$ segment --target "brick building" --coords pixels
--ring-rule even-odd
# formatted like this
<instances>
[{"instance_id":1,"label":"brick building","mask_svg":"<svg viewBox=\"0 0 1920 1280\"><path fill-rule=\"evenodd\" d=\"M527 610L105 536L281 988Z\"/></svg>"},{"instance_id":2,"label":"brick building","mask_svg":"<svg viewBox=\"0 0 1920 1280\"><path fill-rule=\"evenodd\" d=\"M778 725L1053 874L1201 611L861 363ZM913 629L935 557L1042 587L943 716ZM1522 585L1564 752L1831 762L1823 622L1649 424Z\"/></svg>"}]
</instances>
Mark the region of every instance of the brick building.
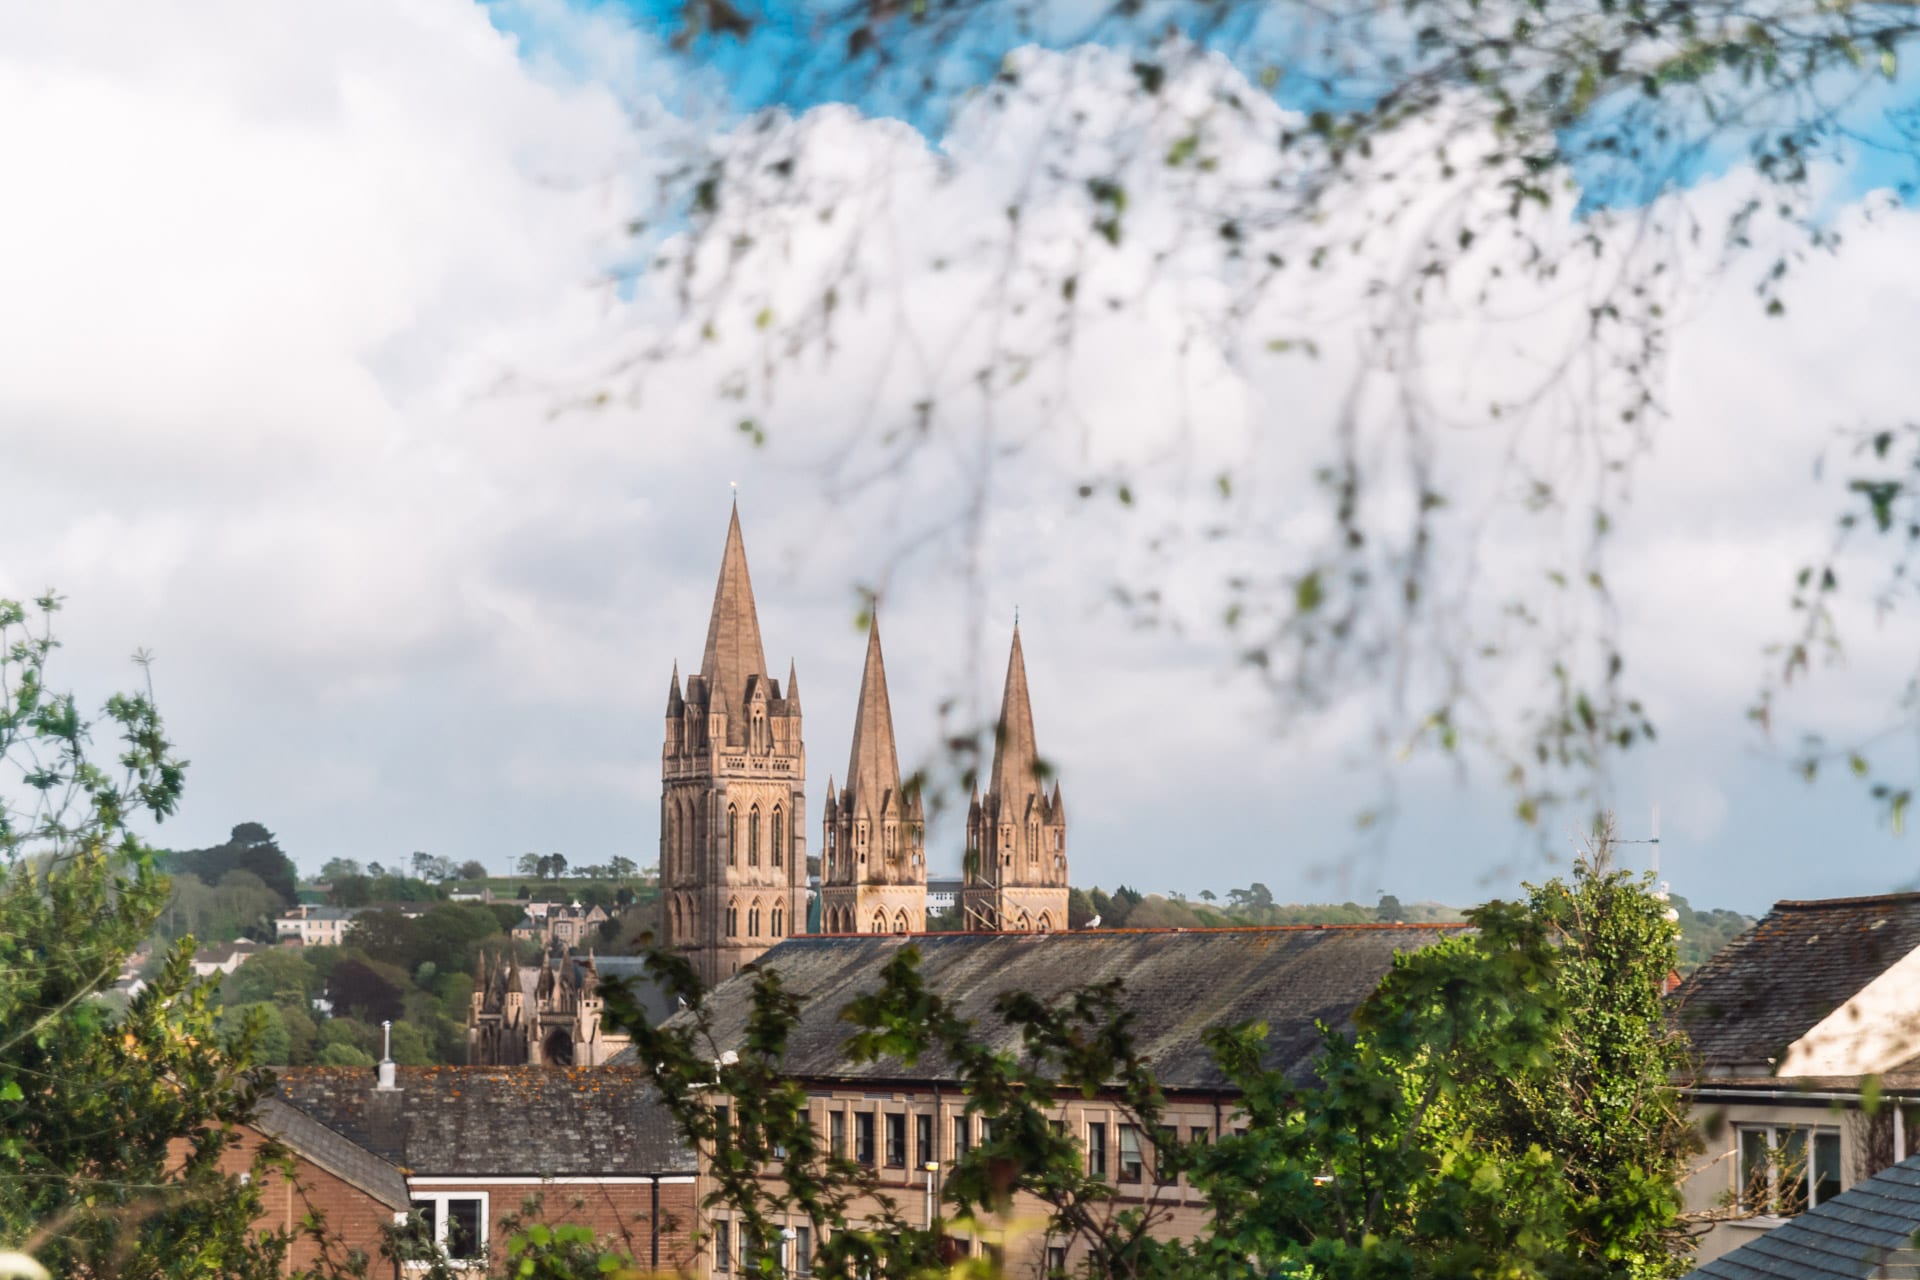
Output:
<instances>
[{"instance_id":1,"label":"brick building","mask_svg":"<svg viewBox=\"0 0 1920 1280\"><path fill-rule=\"evenodd\" d=\"M523 1214L536 1199L535 1221L582 1224L654 1272L684 1271L694 1266L695 1164L638 1070L628 1067L576 1069L440 1067L396 1068L389 1062L390 1088L373 1068L290 1068L279 1072L276 1095L262 1103L252 1131L228 1158L234 1169L244 1168L265 1134L278 1138L298 1159L298 1183L281 1178L265 1192L267 1211L262 1227L298 1226L308 1209L320 1211L339 1245L365 1253L375 1276L395 1273L381 1252L384 1228L413 1214L450 1258L471 1263L503 1249L508 1231L502 1220ZM290 1269L312 1264L317 1249L303 1240L289 1256Z\"/></svg>"},{"instance_id":2,"label":"brick building","mask_svg":"<svg viewBox=\"0 0 1920 1280\"><path fill-rule=\"evenodd\" d=\"M840 1015L853 998L874 988L881 967L904 945L919 947L926 987L974 1022L988 1048L1019 1053L1019 1037L992 1010L1001 992L1024 991L1046 1000L1117 977L1134 1040L1167 1098L1164 1122L1177 1142L1209 1142L1236 1126L1236 1095L1202 1043L1205 1029L1263 1019L1268 1024L1267 1061L1302 1083L1310 1082L1322 1042L1319 1026L1342 1027L1389 970L1395 955L1446 937L1461 925L1355 925L1186 930L1128 930L1042 934L963 933L899 936L818 936L792 939L769 952L761 964L777 967L785 989L802 1003L790 1040L786 1068L808 1091L814 1129L851 1158L874 1169L886 1193L911 1221L924 1222L960 1149L983 1138L982 1117L968 1114L956 1072L934 1056L911 1067L892 1061L854 1063L843 1052L849 1028ZM1155 1144L1169 1135L1145 1133L1113 1096L1059 1098L1057 1119L1080 1142L1089 1172L1114 1182L1113 1209L1148 1209L1157 1232L1177 1238L1206 1223L1204 1199L1181 1178L1161 1179L1155 1171ZM1084 1250L1073 1240L1032 1234L1005 1242L1007 1276L1041 1278L1073 1267ZM744 974L709 994L718 1049L743 1040L750 1006L750 979ZM700 1262L709 1276L739 1275L743 1242L724 1208L713 1212ZM796 1219L783 1243L788 1274L805 1274L812 1224ZM1038 1201L1015 1204L1013 1219L1045 1218ZM964 1238L969 1250L1002 1242Z\"/></svg>"}]
</instances>

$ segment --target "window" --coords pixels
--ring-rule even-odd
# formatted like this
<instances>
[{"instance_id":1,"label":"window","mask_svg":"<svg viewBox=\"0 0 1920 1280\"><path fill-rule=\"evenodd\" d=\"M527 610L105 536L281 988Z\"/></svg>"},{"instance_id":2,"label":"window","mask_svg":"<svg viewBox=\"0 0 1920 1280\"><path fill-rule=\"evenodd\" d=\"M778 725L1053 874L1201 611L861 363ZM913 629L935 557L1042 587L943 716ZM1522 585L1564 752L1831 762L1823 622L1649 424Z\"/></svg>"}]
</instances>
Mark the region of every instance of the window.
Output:
<instances>
[{"instance_id":1,"label":"window","mask_svg":"<svg viewBox=\"0 0 1920 1280\"><path fill-rule=\"evenodd\" d=\"M729 938L738 936L738 922L739 909L737 903L730 902L726 910L726 934Z\"/></svg>"},{"instance_id":2,"label":"window","mask_svg":"<svg viewBox=\"0 0 1920 1280\"><path fill-rule=\"evenodd\" d=\"M1067 1249L1065 1245L1047 1245L1047 1273L1049 1277L1065 1276L1067 1263Z\"/></svg>"},{"instance_id":3,"label":"window","mask_svg":"<svg viewBox=\"0 0 1920 1280\"><path fill-rule=\"evenodd\" d=\"M892 1168L905 1168L907 1161L907 1117L901 1113L888 1113L885 1117L885 1164Z\"/></svg>"},{"instance_id":4,"label":"window","mask_svg":"<svg viewBox=\"0 0 1920 1280\"><path fill-rule=\"evenodd\" d=\"M953 1156L956 1161L966 1155L971 1148L971 1118L965 1114L955 1117L953 1129Z\"/></svg>"},{"instance_id":5,"label":"window","mask_svg":"<svg viewBox=\"0 0 1920 1280\"><path fill-rule=\"evenodd\" d=\"M1087 1173L1091 1177L1104 1179L1107 1175L1107 1125L1103 1122L1090 1122L1087 1127Z\"/></svg>"},{"instance_id":6,"label":"window","mask_svg":"<svg viewBox=\"0 0 1920 1280\"><path fill-rule=\"evenodd\" d=\"M1143 1164L1140 1129L1136 1125L1122 1124L1119 1128L1118 1181L1122 1183L1140 1183L1143 1176Z\"/></svg>"},{"instance_id":7,"label":"window","mask_svg":"<svg viewBox=\"0 0 1920 1280\"><path fill-rule=\"evenodd\" d=\"M846 1115L844 1111L836 1110L829 1114L830 1128L830 1153L832 1157L844 1159L847 1153L847 1136Z\"/></svg>"},{"instance_id":8,"label":"window","mask_svg":"<svg viewBox=\"0 0 1920 1280\"><path fill-rule=\"evenodd\" d=\"M1738 1129L1740 1198L1742 1208L1763 1213L1789 1217L1828 1201L1841 1192L1841 1143L1838 1131L1795 1126L1743 1126Z\"/></svg>"},{"instance_id":9,"label":"window","mask_svg":"<svg viewBox=\"0 0 1920 1280\"><path fill-rule=\"evenodd\" d=\"M731 1146L731 1126L730 1107L718 1106L714 1107L716 1148L725 1149Z\"/></svg>"},{"instance_id":10,"label":"window","mask_svg":"<svg viewBox=\"0 0 1920 1280\"><path fill-rule=\"evenodd\" d=\"M909 930L909 922L906 914L902 908L896 914L894 933L902 935L907 934Z\"/></svg>"},{"instance_id":11,"label":"window","mask_svg":"<svg viewBox=\"0 0 1920 1280\"><path fill-rule=\"evenodd\" d=\"M811 1264L811 1228L806 1226L796 1227L793 1242L793 1255L792 1272L800 1276L808 1276L812 1275Z\"/></svg>"},{"instance_id":12,"label":"window","mask_svg":"<svg viewBox=\"0 0 1920 1280\"><path fill-rule=\"evenodd\" d=\"M854 1119L855 1159L858 1163L871 1166L874 1162L875 1129L874 1115L870 1112L855 1112Z\"/></svg>"},{"instance_id":13,"label":"window","mask_svg":"<svg viewBox=\"0 0 1920 1280\"><path fill-rule=\"evenodd\" d=\"M737 866L737 809L730 805L727 812L727 861L729 866Z\"/></svg>"},{"instance_id":14,"label":"window","mask_svg":"<svg viewBox=\"0 0 1920 1280\"><path fill-rule=\"evenodd\" d=\"M777 806L772 810L771 825L770 858L771 865L776 868L783 867L784 834L783 810Z\"/></svg>"},{"instance_id":15,"label":"window","mask_svg":"<svg viewBox=\"0 0 1920 1280\"><path fill-rule=\"evenodd\" d=\"M981 1145L987 1145L993 1143L996 1127L996 1122L993 1118L982 1116L979 1123L979 1133Z\"/></svg>"},{"instance_id":16,"label":"window","mask_svg":"<svg viewBox=\"0 0 1920 1280\"><path fill-rule=\"evenodd\" d=\"M1189 1130L1189 1145L1205 1146L1210 1143L1211 1132L1206 1126L1192 1126Z\"/></svg>"},{"instance_id":17,"label":"window","mask_svg":"<svg viewBox=\"0 0 1920 1280\"><path fill-rule=\"evenodd\" d=\"M432 1241L449 1262L464 1264L483 1260L486 1246L487 1222L487 1199L484 1194L462 1193L457 1195L426 1194L415 1197L411 1203L412 1214L417 1215L422 1236Z\"/></svg>"},{"instance_id":18,"label":"window","mask_svg":"<svg viewBox=\"0 0 1920 1280\"><path fill-rule=\"evenodd\" d=\"M771 910L771 933L774 938L784 937L784 912L781 904L776 903Z\"/></svg>"},{"instance_id":19,"label":"window","mask_svg":"<svg viewBox=\"0 0 1920 1280\"><path fill-rule=\"evenodd\" d=\"M1177 1129L1173 1126L1162 1126L1155 1129L1154 1134L1156 1181L1159 1185L1173 1185L1179 1177L1173 1166L1178 1145Z\"/></svg>"},{"instance_id":20,"label":"window","mask_svg":"<svg viewBox=\"0 0 1920 1280\"><path fill-rule=\"evenodd\" d=\"M750 811L748 827L748 865L755 867L760 866L760 811L756 804Z\"/></svg>"},{"instance_id":21,"label":"window","mask_svg":"<svg viewBox=\"0 0 1920 1280\"><path fill-rule=\"evenodd\" d=\"M937 1155L934 1149L934 1116L922 1114L915 1117L916 1145L919 1165L923 1167L927 1165L937 1163Z\"/></svg>"},{"instance_id":22,"label":"window","mask_svg":"<svg viewBox=\"0 0 1920 1280\"><path fill-rule=\"evenodd\" d=\"M731 1269L731 1238L730 1223L726 1221L716 1221L713 1225L714 1267L716 1271L724 1272Z\"/></svg>"},{"instance_id":23,"label":"window","mask_svg":"<svg viewBox=\"0 0 1920 1280\"><path fill-rule=\"evenodd\" d=\"M761 913L757 900L749 910L749 922L748 937L760 937Z\"/></svg>"}]
</instances>

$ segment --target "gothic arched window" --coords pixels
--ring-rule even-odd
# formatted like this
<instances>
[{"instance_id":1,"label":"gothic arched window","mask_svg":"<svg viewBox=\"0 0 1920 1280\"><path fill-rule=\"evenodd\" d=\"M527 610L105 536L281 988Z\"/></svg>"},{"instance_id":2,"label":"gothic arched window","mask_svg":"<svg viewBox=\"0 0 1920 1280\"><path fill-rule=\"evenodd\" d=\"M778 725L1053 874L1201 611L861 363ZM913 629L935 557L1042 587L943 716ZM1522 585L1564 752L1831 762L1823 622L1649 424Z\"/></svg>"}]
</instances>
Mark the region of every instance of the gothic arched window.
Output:
<instances>
[{"instance_id":1,"label":"gothic arched window","mask_svg":"<svg viewBox=\"0 0 1920 1280\"><path fill-rule=\"evenodd\" d=\"M761 907L757 898L750 907L748 919L748 936L754 938L760 937L761 931Z\"/></svg>"},{"instance_id":2,"label":"gothic arched window","mask_svg":"<svg viewBox=\"0 0 1920 1280\"><path fill-rule=\"evenodd\" d=\"M896 915L894 932L897 934L905 934L909 932L907 915L902 908Z\"/></svg>"},{"instance_id":3,"label":"gothic arched window","mask_svg":"<svg viewBox=\"0 0 1920 1280\"><path fill-rule=\"evenodd\" d=\"M783 866L784 830L783 810L777 805L772 811L771 824L770 859L772 866L778 868Z\"/></svg>"},{"instance_id":4,"label":"gothic arched window","mask_svg":"<svg viewBox=\"0 0 1920 1280\"><path fill-rule=\"evenodd\" d=\"M1052 931L1052 923L1049 913L1044 912L1037 918L1036 927L1038 932L1045 933Z\"/></svg>"},{"instance_id":5,"label":"gothic arched window","mask_svg":"<svg viewBox=\"0 0 1920 1280\"><path fill-rule=\"evenodd\" d=\"M729 866L737 866L737 836L738 816L736 806L729 805L727 813L727 861Z\"/></svg>"},{"instance_id":6,"label":"gothic arched window","mask_svg":"<svg viewBox=\"0 0 1920 1280\"><path fill-rule=\"evenodd\" d=\"M760 811L757 804L750 809L748 824L748 865L756 867L760 865Z\"/></svg>"},{"instance_id":7,"label":"gothic arched window","mask_svg":"<svg viewBox=\"0 0 1920 1280\"><path fill-rule=\"evenodd\" d=\"M781 904L777 903L771 908L770 919L770 932L773 937L779 938L784 936L784 912Z\"/></svg>"},{"instance_id":8,"label":"gothic arched window","mask_svg":"<svg viewBox=\"0 0 1920 1280\"><path fill-rule=\"evenodd\" d=\"M738 919L739 909L736 901L730 901L726 910L726 936L733 937L738 937Z\"/></svg>"}]
</instances>

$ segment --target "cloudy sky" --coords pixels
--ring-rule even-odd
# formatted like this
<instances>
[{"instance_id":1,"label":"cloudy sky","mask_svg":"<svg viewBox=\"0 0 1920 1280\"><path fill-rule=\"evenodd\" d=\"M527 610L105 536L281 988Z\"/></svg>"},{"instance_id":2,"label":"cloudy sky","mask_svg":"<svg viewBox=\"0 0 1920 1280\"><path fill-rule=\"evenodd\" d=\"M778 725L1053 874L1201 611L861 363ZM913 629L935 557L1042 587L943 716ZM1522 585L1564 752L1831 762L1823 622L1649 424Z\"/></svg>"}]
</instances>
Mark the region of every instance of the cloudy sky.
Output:
<instances>
[{"instance_id":1,"label":"cloudy sky","mask_svg":"<svg viewBox=\"0 0 1920 1280\"><path fill-rule=\"evenodd\" d=\"M1145 565L1146 526L1191 514L1223 457L1249 477L1228 515L1285 543L1345 384L1337 334L1326 361L1259 376L1187 339L1193 313L1220 305L1203 259L1157 275L1117 258L1102 279L1130 279L1140 304L1084 333L1052 399L1035 395L905 460L879 425L924 382L951 388L947 356L976 342L981 280L927 265L996 217L1031 162L1003 121L929 138L874 106L825 106L784 126L804 171L858 194L862 235L789 224L748 262L745 313L790 303L822 261L857 258L856 279L893 281L897 296L863 296L831 359L813 351L742 405L715 394L734 364L762 357L753 334L728 330L688 359L613 377L666 323L631 226L676 158L739 124L725 93L621 11L539 0L485 7L468 0L150 0L140 4L10 5L0 21L0 595L63 592L61 677L93 699L131 678L127 654L150 649L161 703L191 764L187 802L158 838L194 846L257 819L306 867L336 855L391 862L416 848L504 867L525 851L653 859L661 718L671 665L697 666L731 495L738 493L771 666L797 660L805 699L812 810L843 765L863 643L855 625L863 587L880 589L897 730L908 763L936 752L942 722L991 708L1018 609L1041 739L1067 789L1075 882L1191 892L1265 881L1281 899L1485 898L1570 848L1572 816L1524 832L1496 779L1426 762L1368 764L1363 710L1285 722L1215 629L1137 629L1108 589ZM1743 716L1783 635L1792 571L1826 543L1837 494L1812 479L1828 431L1901 414L1920 309L1920 215L1839 210L1848 245L1799 273L1786 318L1767 319L1742 286L1702 287L1677 338L1659 435L1639 465L1611 571L1634 671L1663 735L1606 780L1626 836L1642 837L1660 806L1666 876L1695 903L1758 910L1774 899L1887 891L1915 882L1912 839L1891 834L1854 784L1801 784ZM1845 664L1787 701L1792 724L1857 737L1882 730L1916 651L1908 618L1856 625ZM1197 478L1128 513L1071 499L1074 478L1164 460ZM1033 77L1059 77L1098 114L1121 63L1084 50L1027 56ZM1170 571L1169 593L1198 617L1215 608L1203 585L1240 551L1194 549ZM1352 820L1387 784L1400 808L1385 836L1356 838ZM935 866L958 869L958 828L934 830Z\"/></svg>"}]
</instances>

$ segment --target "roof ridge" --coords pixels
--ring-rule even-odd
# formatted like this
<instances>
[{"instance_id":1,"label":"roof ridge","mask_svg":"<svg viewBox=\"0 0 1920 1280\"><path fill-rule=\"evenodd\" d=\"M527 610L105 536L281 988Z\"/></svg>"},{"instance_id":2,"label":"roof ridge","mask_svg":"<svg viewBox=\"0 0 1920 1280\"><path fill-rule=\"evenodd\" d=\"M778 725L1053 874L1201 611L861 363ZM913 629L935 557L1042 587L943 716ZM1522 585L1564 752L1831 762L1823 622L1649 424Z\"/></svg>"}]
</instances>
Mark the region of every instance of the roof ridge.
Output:
<instances>
[{"instance_id":1,"label":"roof ridge","mask_svg":"<svg viewBox=\"0 0 1920 1280\"><path fill-rule=\"evenodd\" d=\"M927 931L907 934L835 933L813 933L791 936L784 943L802 942L818 938L977 937L1062 937L1098 938L1123 935L1248 933L1465 929L1474 927L1470 920L1424 922L1355 922L1347 923L1262 925L1127 927L1096 929L1066 929L1043 933L1014 930Z\"/></svg>"},{"instance_id":2,"label":"roof ridge","mask_svg":"<svg viewBox=\"0 0 1920 1280\"><path fill-rule=\"evenodd\" d=\"M1779 900L1772 906L1774 911L1811 909L1882 903L1920 902L1920 891L1902 891L1893 893L1807 900Z\"/></svg>"}]
</instances>

